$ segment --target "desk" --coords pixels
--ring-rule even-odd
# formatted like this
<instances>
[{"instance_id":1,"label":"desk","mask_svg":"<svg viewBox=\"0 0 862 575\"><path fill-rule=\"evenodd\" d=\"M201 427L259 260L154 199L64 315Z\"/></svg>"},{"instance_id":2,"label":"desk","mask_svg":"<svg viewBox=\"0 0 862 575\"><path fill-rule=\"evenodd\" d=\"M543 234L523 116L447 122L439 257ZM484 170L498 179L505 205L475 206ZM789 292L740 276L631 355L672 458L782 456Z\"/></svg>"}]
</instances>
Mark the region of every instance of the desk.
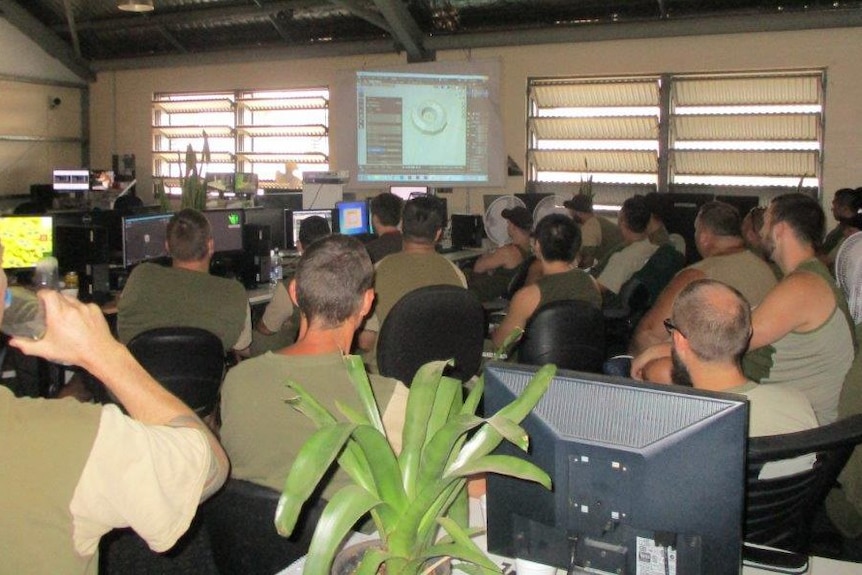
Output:
<instances>
[{"instance_id":1,"label":"desk","mask_svg":"<svg viewBox=\"0 0 862 575\"><path fill-rule=\"evenodd\" d=\"M476 259L485 253L485 250L477 248L467 248L456 251L441 253L441 255L450 261L457 264L466 260Z\"/></svg>"},{"instance_id":2,"label":"desk","mask_svg":"<svg viewBox=\"0 0 862 575\"><path fill-rule=\"evenodd\" d=\"M805 575L862 575L862 563L847 562L812 556L809 563L809 568ZM470 526L482 526L485 521L483 509L478 499L470 498ZM514 575L514 563L511 559L489 554L490 558L499 566L504 574ZM304 563L304 558L298 560L276 575L302 575ZM778 571L756 568L751 566L743 565L741 575L775 575ZM487 543L484 533L474 536L474 540L481 549L486 549ZM372 536L356 533L347 541L351 544L368 539ZM453 573L462 573L457 567L453 569ZM564 570L558 570L557 575L565 575Z\"/></svg>"}]
</instances>

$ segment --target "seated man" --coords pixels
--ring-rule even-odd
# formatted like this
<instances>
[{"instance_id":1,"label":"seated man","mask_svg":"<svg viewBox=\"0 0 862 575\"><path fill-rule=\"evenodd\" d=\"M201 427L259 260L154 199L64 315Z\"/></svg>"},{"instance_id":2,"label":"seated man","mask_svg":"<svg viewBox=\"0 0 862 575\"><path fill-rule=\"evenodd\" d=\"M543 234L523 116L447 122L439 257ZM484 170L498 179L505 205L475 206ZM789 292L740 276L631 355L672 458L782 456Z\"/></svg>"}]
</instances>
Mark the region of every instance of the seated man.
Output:
<instances>
[{"instance_id":1,"label":"seated man","mask_svg":"<svg viewBox=\"0 0 862 575\"><path fill-rule=\"evenodd\" d=\"M370 207L373 228L378 237L365 244L366 248L373 263L375 264L388 255L402 251L402 236L400 227L404 201L394 194L387 192L378 195L371 200Z\"/></svg>"},{"instance_id":2,"label":"seated man","mask_svg":"<svg viewBox=\"0 0 862 575\"><path fill-rule=\"evenodd\" d=\"M537 283L524 287L514 295L504 320L492 334L492 338L495 348L499 348L516 327L523 329L534 312L544 304L562 300L584 300L601 308L601 295L595 280L586 272L576 267L574 262L579 250L581 241L580 230L571 219L561 214L552 214L545 217L537 224L534 234L534 250L542 269L542 277Z\"/></svg>"},{"instance_id":3,"label":"seated man","mask_svg":"<svg viewBox=\"0 0 862 575\"><path fill-rule=\"evenodd\" d=\"M208 220L197 210L186 208L174 214L167 226L167 250L172 259L171 268L151 263L141 263L130 274L118 303L117 327L120 340L126 344L139 333L159 327L186 326L203 328L217 335L222 341L224 348L244 354L251 343L251 320L249 302L244 288L239 281L209 275L209 265L215 249Z\"/></svg>"},{"instance_id":4,"label":"seated man","mask_svg":"<svg viewBox=\"0 0 862 575\"><path fill-rule=\"evenodd\" d=\"M823 232L825 218L817 200L800 193L792 193L773 198L766 212L763 234L770 257L780 265L784 277L767 295L753 313L753 332L750 348L743 361L743 370L748 378L761 384L799 391L805 394L815 411L820 426L836 421L839 396L855 354L853 327L845 299L826 268L815 256L815 251ZM670 351L666 344L659 344L644 351L632 363L632 376L642 378L644 366L661 356L668 356Z\"/></svg>"},{"instance_id":5,"label":"seated man","mask_svg":"<svg viewBox=\"0 0 862 575\"><path fill-rule=\"evenodd\" d=\"M657 192L651 192L643 196L650 211L650 218L647 228L647 234L651 242L657 246L661 246L670 243L670 236L664 223L673 207L671 195L665 193L661 194Z\"/></svg>"},{"instance_id":6,"label":"seated man","mask_svg":"<svg viewBox=\"0 0 862 575\"><path fill-rule=\"evenodd\" d=\"M81 403L73 399L53 400L16 399L8 389L0 385L0 458L3 468L0 474L0 553L5 573L97 573L99 538L114 528L131 526L155 552L169 550L190 525L199 503L217 490L227 477L229 463L219 444L195 413L151 378L122 344L112 337L100 308L69 299L46 289L38 294L44 305L47 331L40 341L14 337L9 344L24 352L56 362L80 365L104 383L131 416L124 415L117 406Z\"/></svg>"},{"instance_id":7,"label":"seated man","mask_svg":"<svg viewBox=\"0 0 862 575\"><path fill-rule=\"evenodd\" d=\"M688 284L678 295L673 303L672 316L665 322L671 337L672 377L674 383L707 390L743 394L750 400L749 425L749 436L760 436L790 433L817 427L817 420L808 399L800 392L769 385L759 385L747 379L741 369L741 360L748 347L751 330L751 309L740 292L718 281L700 278Z\"/></svg>"},{"instance_id":8,"label":"seated man","mask_svg":"<svg viewBox=\"0 0 862 575\"><path fill-rule=\"evenodd\" d=\"M284 283L279 281L273 289L272 298L266 307L263 314L256 324L255 329L263 335L273 335L281 331L291 318L298 319ZM330 235L331 231L325 218L318 216L311 216L301 221L298 236L297 251L302 254L306 246L310 246L312 242ZM294 327L298 330L298 320Z\"/></svg>"},{"instance_id":9,"label":"seated man","mask_svg":"<svg viewBox=\"0 0 862 575\"><path fill-rule=\"evenodd\" d=\"M231 459L233 476L281 491L298 450L317 429L312 421L285 403L296 394L283 384L289 379L305 386L335 414L339 413L335 406L337 402L360 411L359 398L350 382L343 358L374 299L372 284L375 271L361 242L348 236L332 235L315 242L307 248L288 287L291 298L301 311L300 333L297 342L289 347L244 361L228 372L221 393L221 439ZM403 421L407 390L395 380L371 375L372 387L394 446L400 445L400 427ZM335 473L321 495L327 499L350 480L340 469Z\"/></svg>"},{"instance_id":10,"label":"seated man","mask_svg":"<svg viewBox=\"0 0 862 575\"><path fill-rule=\"evenodd\" d=\"M436 245L441 236L444 223L444 210L440 199L430 196L421 196L407 201L403 210L402 223L403 245L401 252L387 256L377 264L375 283L376 300L374 313L366 323L359 340L359 347L364 351L373 353L369 363L374 364L374 352L377 334L391 308L407 293L421 287L444 284L467 287L466 279L459 268L436 251Z\"/></svg>"},{"instance_id":11,"label":"seated man","mask_svg":"<svg viewBox=\"0 0 862 575\"><path fill-rule=\"evenodd\" d=\"M531 254L531 233L533 222L530 212L525 207L518 206L502 210L502 217L507 220L507 230L511 242L479 257L476 261L468 281L469 288L479 297L480 301L489 301L502 296L505 292L514 274L518 271L520 266Z\"/></svg>"},{"instance_id":12,"label":"seated man","mask_svg":"<svg viewBox=\"0 0 862 575\"><path fill-rule=\"evenodd\" d=\"M624 241L618 226L605 218L594 214L592 196L584 194L576 194L572 199L565 201L564 205L568 210L573 220L581 226L581 232L582 240L581 251L578 257L578 266L582 268L588 268L608 257L618 245Z\"/></svg>"},{"instance_id":13,"label":"seated man","mask_svg":"<svg viewBox=\"0 0 862 575\"><path fill-rule=\"evenodd\" d=\"M598 283L603 292L607 292L613 297L619 293L621 287L636 272L641 269L658 248L649 238L647 232L647 226L650 220L651 213L643 196L636 195L624 201L619 214L619 226L623 239L624 247L610 256L597 278Z\"/></svg>"},{"instance_id":14,"label":"seated man","mask_svg":"<svg viewBox=\"0 0 862 575\"><path fill-rule=\"evenodd\" d=\"M847 225L846 220L853 217L855 213L854 203L858 197L862 195L862 189L855 190L850 188L842 188L835 192L831 206L833 218L838 222L835 227L827 233L818 251L818 256L829 268L833 265L837 252L846 236Z\"/></svg>"},{"instance_id":15,"label":"seated man","mask_svg":"<svg viewBox=\"0 0 862 575\"><path fill-rule=\"evenodd\" d=\"M694 238L699 253L704 259L680 271L662 291L655 303L640 321L634 333L630 347L631 353L636 354L650 346L668 340L662 321L670 315L670 311L677 296L685 286L696 280L706 278L721 281L740 291L749 303L756 307L776 283L775 276L766 262L745 248L738 211L732 206L722 202L714 201L702 205L694 222L695 233Z\"/></svg>"}]
</instances>

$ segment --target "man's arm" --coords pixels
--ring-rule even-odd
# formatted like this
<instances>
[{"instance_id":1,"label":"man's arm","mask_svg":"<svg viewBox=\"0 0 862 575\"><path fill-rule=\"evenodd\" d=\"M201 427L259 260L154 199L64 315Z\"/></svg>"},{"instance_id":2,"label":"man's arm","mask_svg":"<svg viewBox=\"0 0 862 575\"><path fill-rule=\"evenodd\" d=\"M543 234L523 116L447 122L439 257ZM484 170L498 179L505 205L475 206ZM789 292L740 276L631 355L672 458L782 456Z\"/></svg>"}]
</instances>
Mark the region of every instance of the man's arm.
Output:
<instances>
[{"instance_id":1,"label":"man's arm","mask_svg":"<svg viewBox=\"0 0 862 575\"><path fill-rule=\"evenodd\" d=\"M490 335L495 347L499 348L514 329L519 328L523 329L530 317L536 309L540 300L540 294L538 288L534 286L528 286L518 291L512 299L504 319L494 332Z\"/></svg>"},{"instance_id":2,"label":"man's arm","mask_svg":"<svg viewBox=\"0 0 862 575\"><path fill-rule=\"evenodd\" d=\"M153 379L134 358L126 347L112 337L102 312L97 306L65 298L57 292L42 290L38 295L45 307L46 331L44 338L37 341L14 337L9 343L28 355L35 355L54 362L79 365L103 382L122 404L133 418L145 424L195 428L207 437L216 465L211 469L205 485L204 494L214 492L226 479L229 467L227 456L214 436L192 410Z\"/></svg>"},{"instance_id":3,"label":"man's arm","mask_svg":"<svg viewBox=\"0 0 862 575\"><path fill-rule=\"evenodd\" d=\"M775 342L792 331L806 332L815 329L824 323L834 311L836 303L832 291L825 281L815 274L806 272L795 272L787 276L767 294L763 301L753 310L752 319L753 333L749 349L753 350Z\"/></svg>"},{"instance_id":4,"label":"man's arm","mask_svg":"<svg viewBox=\"0 0 862 575\"><path fill-rule=\"evenodd\" d=\"M668 340L669 336L664 329L663 320L670 317L672 310L673 304L677 296L688 284L706 276L701 270L688 268L679 272L668 284L660 294L655 303L643 317L639 323L633 335L630 345L630 354L636 355L651 346Z\"/></svg>"},{"instance_id":5,"label":"man's arm","mask_svg":"<svg viewBox=\"0 0 862 575\"><path fill-rule=\"evenodd\" d=\"M476 260L473 268L473 272L478 274L490 272L500 267L504 267L514 259L511 251L518 251L512 244L502 246L489 253L484 254Z\"/></svg>"}]
</instances>

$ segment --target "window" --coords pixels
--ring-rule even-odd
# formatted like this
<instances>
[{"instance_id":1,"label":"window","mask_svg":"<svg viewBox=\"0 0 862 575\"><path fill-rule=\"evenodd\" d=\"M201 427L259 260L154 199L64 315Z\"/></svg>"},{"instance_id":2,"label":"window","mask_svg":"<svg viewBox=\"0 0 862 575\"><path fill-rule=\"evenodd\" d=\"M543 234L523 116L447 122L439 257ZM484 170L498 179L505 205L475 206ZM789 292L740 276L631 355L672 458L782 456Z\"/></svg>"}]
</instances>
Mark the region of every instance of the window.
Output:
<instances>
[{"instance_id":1,"label":"window","mask_svg":"<svg viewBox=\"0 0 862 575\"><path fill-rule=\"evenodd\" d=\"M632 194L653 191L768 196L800 188L816 194L820 187L823 122L823 71L802 72L747 75L669 75L622 78L582 79L530 79L528 87L528 188L533 191L571 194L572 186L591 177L598 202L617 205Z\"/></svg>"},{"instance_id":2,"label":"window","mask_svg":"<svg viewBox=\"0 0 862 575\"><path fill-rule=\"evenodd\" d=\"M289 176L308 170L325 171L329 166L328 119L329 92L325 88L307 90L247 91L183 94L156 94L153 99L153 176L163 178L169 193L179 193L179 177L184 175L186 149L190 143L200 163L206 135L211 159L201 167L202 176L208 173L257 173L260 188L288 187Z\"/></svg>"}]
</instances>

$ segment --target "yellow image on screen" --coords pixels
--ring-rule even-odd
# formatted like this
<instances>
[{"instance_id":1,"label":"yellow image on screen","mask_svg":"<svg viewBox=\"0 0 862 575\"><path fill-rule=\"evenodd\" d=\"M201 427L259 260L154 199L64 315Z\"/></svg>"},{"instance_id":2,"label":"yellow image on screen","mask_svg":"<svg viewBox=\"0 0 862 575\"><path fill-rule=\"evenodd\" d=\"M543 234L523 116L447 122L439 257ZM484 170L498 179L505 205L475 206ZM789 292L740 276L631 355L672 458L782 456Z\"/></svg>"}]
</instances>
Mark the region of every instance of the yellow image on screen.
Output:
<instances>
[{"instance_id":1,"label":"yellow image on screen","mask_svg":"<svg viewBox=\"0 0 862 575\"><path fill-rule=\"evenodd\" d=\"M29 268L34 267L39 260L53 253L52 217L35 216L33 217L8 217L0 218L0 237L4 250L2 264L3 269Z\"/></svg>"}]
</instances>

